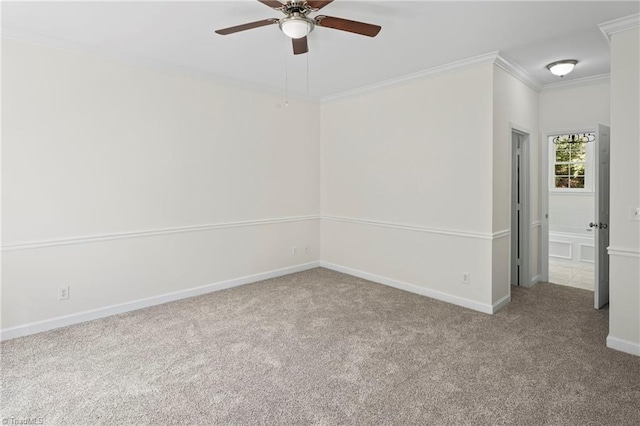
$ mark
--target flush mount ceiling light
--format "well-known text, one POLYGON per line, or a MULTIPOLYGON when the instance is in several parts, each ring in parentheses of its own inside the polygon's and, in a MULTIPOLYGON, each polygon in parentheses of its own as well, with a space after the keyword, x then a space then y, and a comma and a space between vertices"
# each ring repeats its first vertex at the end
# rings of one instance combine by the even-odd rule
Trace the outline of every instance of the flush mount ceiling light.
POLYGON ((572 71, 578 62, 577 60, 560 60, 562 61, 557 61, 550 64, 545 67, 553 74, 562 77, 572 71))
POLYGON ((306 36, 313 30, 315 22, 311 19, 307 18, 299 13, 294 13, 293 15, 288 17, 282 18, 279 22, 279 26, 283 33, 289 37, 293 39, 298 39, 306 36))

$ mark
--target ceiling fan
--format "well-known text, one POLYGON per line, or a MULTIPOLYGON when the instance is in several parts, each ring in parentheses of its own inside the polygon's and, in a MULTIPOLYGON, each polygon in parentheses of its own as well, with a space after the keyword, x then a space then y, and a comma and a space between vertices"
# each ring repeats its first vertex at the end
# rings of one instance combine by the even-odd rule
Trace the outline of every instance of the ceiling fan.
POLYGON ((381 27, 379 26, 346 19, 322 15, 311 18, 308 15, 319 10, 333 2, 333 0, 321 1, 308 0, 304 1, 289 0, 286 4, 276 0, 257 0, 275 10, 282 12, 285 16, 281 18, 272 18, 221 29, 214 31, 218 34, 225 35, 234 33, 277 23, 282 32, 292 39, 294 55, 308 53, 308 46, 307 35, 317 26, 325 27, 367 36, 374 37, 380 32, 381 27))

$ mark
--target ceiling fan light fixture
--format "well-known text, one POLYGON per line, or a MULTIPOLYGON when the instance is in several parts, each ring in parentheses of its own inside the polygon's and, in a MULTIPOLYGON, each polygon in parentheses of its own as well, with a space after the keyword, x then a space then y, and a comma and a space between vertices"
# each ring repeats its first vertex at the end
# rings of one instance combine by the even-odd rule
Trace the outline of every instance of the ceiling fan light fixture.
POLYGON ((545 67, 553 74, 562 77, 572 71, 578 62, 577 60, 560 60, 562 61, 557 61, 550 64, 545 67))
POLYGON ((313 29, 313 21, 307 18, 300 16, 292 16, 281 19, 279 23, 280 28, 284 34, 293 39, 297 39, 302 38, 308 35, 313 29))

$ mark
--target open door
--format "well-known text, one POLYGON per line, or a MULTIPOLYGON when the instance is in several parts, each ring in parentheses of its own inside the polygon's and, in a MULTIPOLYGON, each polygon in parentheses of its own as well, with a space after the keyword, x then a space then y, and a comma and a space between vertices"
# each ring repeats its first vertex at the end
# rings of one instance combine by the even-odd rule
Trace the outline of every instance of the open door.
POLYGON ((599 125, 596 140, 596 145, 594 150, 595 156, 595 183, 596 187, 595 196, 595 223, 591 224, 595 229, 595 279, 594 304, 596 309, 600 309, 605 305, 609 303, 609 260, 607 249, 609 242, 609 203, 610 181, 610 130, 608 126, 599 125))

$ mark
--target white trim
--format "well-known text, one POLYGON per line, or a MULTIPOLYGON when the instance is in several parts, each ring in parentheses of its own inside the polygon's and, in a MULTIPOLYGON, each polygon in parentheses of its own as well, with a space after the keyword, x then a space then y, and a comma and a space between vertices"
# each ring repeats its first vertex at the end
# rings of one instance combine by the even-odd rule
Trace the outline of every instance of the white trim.
POLYGON ((549 133, 539 132, 538 134, 540 150, 539 165, 539 209, 539 213, 541 224, 539 234, 538 255, 540 271, 540 280, 544 282, 549 282, 549 222, 548 218, 549 206, 549 152, 548 141, 549 133))
POLYGON ((26 242, 3 245, 1 249, 3 252, 21 250, 53 247, 76 244, 81 244, 122 239, 146 237, 181 233, 205 231, 209 230, 272 224, 304 221, 321 219, 319 215, 310 215, 306 216, 296 216, 266 219, 242 221, 178 227, 145 230, 119 233, 95 235, 49 240, 26 242))
POLYGON ((472 68, 477 66, 494 63, 499 54, 498 50, 489 53, 468 58, 442 65, 433 67, 413 73, 379 82, 353 89, 326 96, 321 98, 322 103, 341 99, 357 95, 375 91, 389 87, 409 83, 429 76, 442 75, 456 72, 472 68))
POLYGON ((531 173, 530 169, 531 151, 531 132, 528 128, 515 123, 509 122, 509 131, 510 160, 509 199, 510 210, 509 219, 509 226, 511 233, 509 245, 509 283, 513 285, 516 282, 526 287, 531 286, 526 280, 530 277, 531 265, 531 226, 526 226, 527 223, 531 224, 531 204, 530 200, 531 186, 531 173), (520 152, 522 163, 520 170, 521 195, 521 222, 523 226, 519 229, 520 235, 513 233, 518 231, 514 220, 518 206, 515 200, 516 190, 516 138, 521 143, 520 152), (514 273, 517 269, 517 260, 514 255, 519 239, 522 245, 520 256, 521 263, 517 280, 514 279, 514 273))
MULTIPOLYGON (((501 299, 494 305, 485 304, 461 297, 423 287, 370 273, 358 270, 348 267, 323 261, 321 261, 321 267, 364 279, 395 288, 435 299, 484 313, 492 314, 509 302, 504 298, 501 299)), ((510 299, 510 296, 505 297, 510 299)))
POLYGON ((467 238, 471 238, 487 240, 492 240, 502 238, 510 234, 509 230, 503 230, 492 233, 481 233, 469 231, 463 231, 440 228, 432 228, 416 225, 366 219, 331 215, 321 215, 321 220, 326 220, 360 224, 398 229, 414 231, 453 236, 467 238))
POLYGON ((586 77, 572 79, 568 80, 563 80, 556 82, 544 84, 542 91, 548 91, 573 87, 578 87, 591 85, 603 83, 610 81, 610 72, 586 77))
POLYGON ((636 249, 622 248, 617 248, 609 246, 607 249, 609 256, 627 257, 634 258, 640 258, 640 251, 636 249))
POLYGON ((559 189, 554 189, 548 191, 550 196, 554 195, 561 196, 595 196, 595 190, 584 190, 584 191, 577 189, 559 189))
POLYGON ((607 39, 610 41, 613 34, 635 28, 640 27, 640 14, 635 14, 609 21, 598 25, 601 31, 607 39))
MULTIPOLYGON (((548 185, 547 196, 556 195, 590 195, 595 196, 596 183, 595 182, 595 172, 596 168, 595 159, 596 155, 595 148, 597 142, 585 143, 586 157, 584 164, 585 164, 584 188, 555 188, 555 173, 554 168, 556 164, 556 159, 555 144, 548 139, 560 135, 567 133, 560 133, 555 135, 548 135, 544 142, 547 150, 548 172, 548 185)), ((578 132, 572 132, 567 134, 576 133, 593 133, 598 137, 598 131, 580 131, 578 132)))
POLYGON ((511 295, 510 294, 503 297, 493 304, 491 310, 491 314, 495 314, 496 313, 505 306, 510 303, 511 299, 511 295))
POLYGON ((640 344, 635 342, 630 341, 613 337, 609 335, 606 340, 606 347, 633 355, 640 356, 640 344))
POLYGON ((595 250, 595 246, 594 244, 590 244, 578 243, 579 249, 579 255, 578 260, 579 262, 588 263, 595 263, 595 258, 596 254, 595 250), (592 260, 590 259, 586 259, 583 255, 584 251, 583 249, 584 247, 588 247, 594 249, 594 259, 592 260))
POLYGON ((531 223, 531 228, 541 227, 542 223, 541 221, 535 221, 531 223))
POLYGON ((536 284, 541 281, 541 275, 537 274, 539 275, 535 275, 531 280, 531 286, 535 285, 536 284))
POLYGON ((205 294, 282 276, 319 267, 320 261, 316 261, 307 263, 237 278, 216 283, 159 295, 124 303, 54 318, 0 330, 0 340, 6 340, 29 335, 107 317, 162 304, 205 294))
POLYGON ((495 240, 507 237, 509 236, 511 232, 509 229, 505 229, 505 230, 495 232, 492 234, 491 235, 491 239, 495 240))
POLYGON ((333 101, 353 96, 371 92, 390 87, 409 83, 430 76, 443 75, 470 69, 478 66, 492 63, 499 67, 534 90, 541 91, 542 85, 523 68, 515 63, 507 59, 498 51, 494 51, 489 53, 468 58, 442 65, 429 68, 421 71, 398 77, 330 95, 321 98, 321 103, 333 101))
POLYGON ((573 259, 573 252, 572 248, 573 246, 572 242, 570 242, 554 240, 549 239, 549 244, 554 243, 561 244, 565 244, 569 246, 569 255, 568 257, 559 255, 552 254, 550 250, 549 252, 549 257, 553 258, 557 258, 571 260, 573 259))
POLYGON ((539 82, 530 74, 523 68, 514 62, 507 59, 499 53, 495 59, 495 65, 500 68, 532 89, 539 92, 543 87, 541 83, 539 82))
POLYGON ((592 233, 590 234, 586 234, 575 232, 550 231, 549 234, 551 236, 564 238, 577 239, 581 239, 594 240, 594 235, 593 231, 589 231, 592 233))

